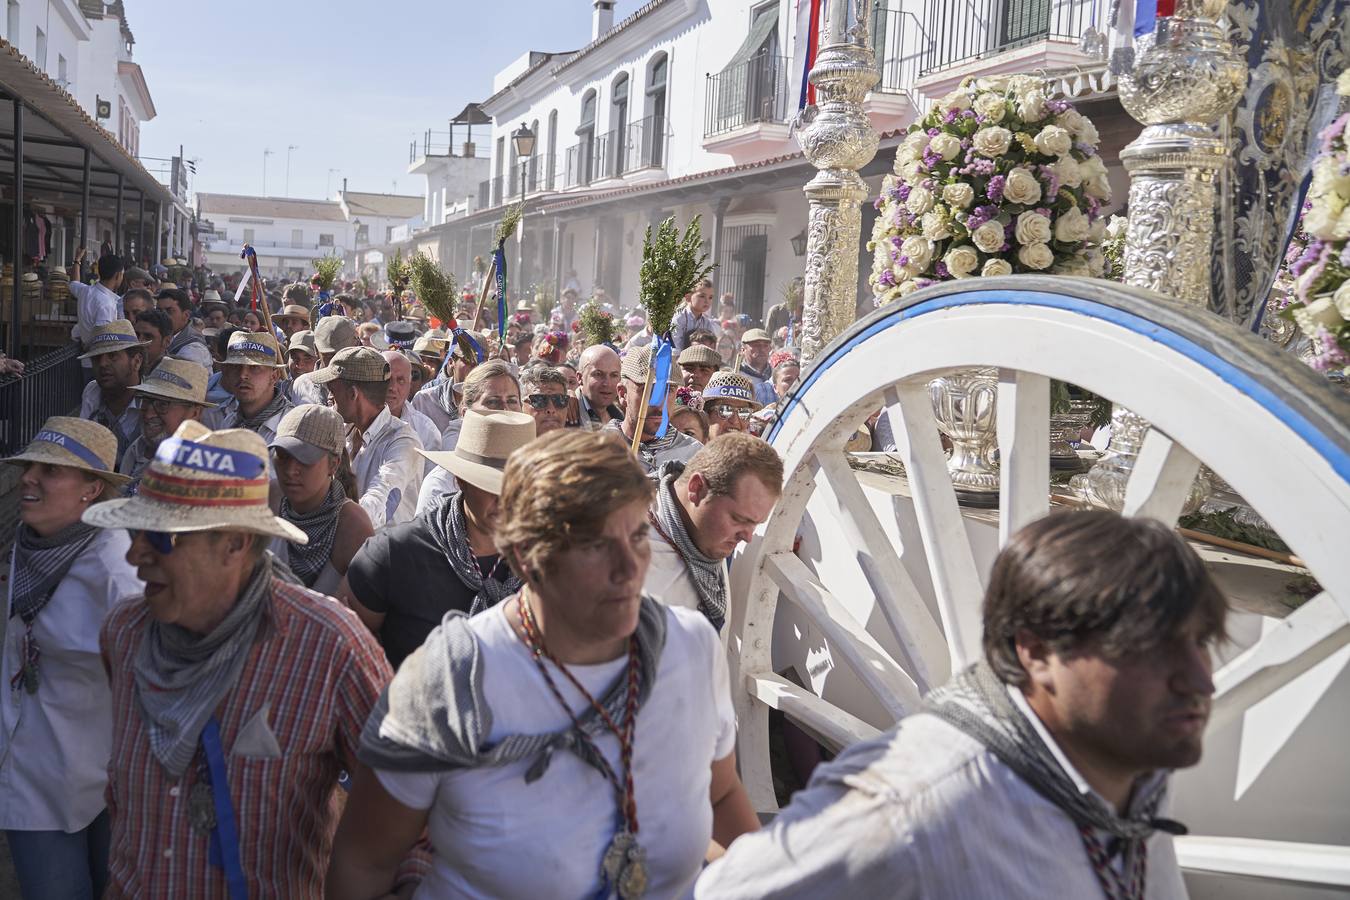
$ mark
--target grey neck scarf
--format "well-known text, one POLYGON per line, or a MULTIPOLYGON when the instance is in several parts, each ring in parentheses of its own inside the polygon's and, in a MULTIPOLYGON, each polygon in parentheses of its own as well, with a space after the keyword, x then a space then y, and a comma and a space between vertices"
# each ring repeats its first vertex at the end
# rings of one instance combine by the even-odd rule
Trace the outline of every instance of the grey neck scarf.
POLYGON ((13 553, 13 581, 10 600, 9 617, 20 616, 26 625, 30 623, 45 605, 78 556, 88 547, 98 532, 98 528, 80 522, 76 522, 45 538, 40 536, 25 524, 20 524, 17 530, 13 553))
POLYGON ((201 333, 189 324, 178 332, 172 338, 166 351, 166 355, 173 356, 185 347, 193 343, 199 343, 205 346, 205 340, 201 333))
POLYGON ((1079 829, 1087 854, 1108 900, 1142 900, 1144 894, 1146 859, 1145 841, 1156 829, 1182 835, 1187 830, 1180 823, 1155 817, 1165 791, 1166 779, 1161 779, 1131 799, 1129 812, 1123 817, 1092 793, 1081 793, 1071 777, 1065 772, 1028 719, 1013 702, 1005 685, 983 659, 926 696, 925 709, 982 743, 1029 786, 1067 815, 1079 829), (1095 832, 1104 832, 1123 843, 1124 863, 1117 872, 1095 832))
POLYGON ((457 578, 475 595, 468 615, 473 615, 500 602, 520 590, 522 582, 511 572, 505 581, 498 580, 495 576, 484 578, 480 572, 471 546, 462 492, 456 491, 424 514, 431 531, 457 578))
POLYGON ((682 559, 697 589, 700 609, 717 630, 721 630, 726 618, 726 572, 724 562, 706 556, 699 549, 687 530, 680 512, 674 484, 686 468, 683 463, 671 461, 663 464, 657 474, 659 482, 652 517, 659 531, 666 538, 682 559))
POLYGON ((338 526, 339 513, 347 498, 338 480, 333 477, 326 497, 318 508, 308 513, 298 513, 292 508, 288 499, 283 495, 280 504, 279 515, 304 531, 310 540, 304 545, 287 541, 287 555, 290 569, 307 588, 312 586, 330 560, 338 526))
POLYGON ((266 552, 222 622, 208 634, 200 637, 179 626, 150 621, 132 662, 137 702, 148 731, 152 752, 172 778, 182 778, 195 754, 201 731, 224 696, 235 686, 264 619, 266 602, 271 597, 273 569, 271 553, 266 552))
POLYGON ((441 375, 424 385, 419 393, 426 393, 448 416, 452 421, 460 416, 453 391, 454 383, 452 378, 445 374, 441 375))
POLYGON ((242 410, 237 411, 238 418, 237 427, 256 432, 269 420, 276 415, 287 411, 293 406, 282 391, 277 388, 268 404, 255 415, 247 417, 243 415, 242 410))
MULTIPOLYGON (((487 741, 492 729, 492 712, 483 695, 484 661, 465 614, 451 610, 418 650, 406 658, 368 717, 361 736, 358 758, 371 767, 404 771, 428 772, 501 766, 525 759, 533 760, 524 777, 531 784, 545 773, 556 750, 568 751, 602 772, 603 762, 594 755, 594 741, 607 732, 607 725, 593 706, 577 714, 580 730, 592 739, 584 740, 572 724, 557 732, 506 736, 490 745, 487 741)), ((639 664, 638 709, 644 705, 653 688, 666 637, 666 610, 656 600, 643 596, 636 632, 639 664)), ((625 670, 597 700, 615 722, 623 719, 627 686, 625 670)))

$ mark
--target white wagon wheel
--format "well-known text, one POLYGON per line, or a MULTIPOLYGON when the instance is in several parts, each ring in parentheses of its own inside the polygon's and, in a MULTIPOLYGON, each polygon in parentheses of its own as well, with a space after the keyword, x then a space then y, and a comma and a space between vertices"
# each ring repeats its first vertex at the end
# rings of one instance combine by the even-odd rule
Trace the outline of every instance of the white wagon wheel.
MULTIPOLYGON (((1110 281, 1016 275, 937 285, 867 316, 832 343, 807 371, 768 438, 785 458, 786 488, 772 515, 733 563, 729 650, 743 776, 758 811, 777 809, 769 765, 768 711, 772 707, 834 751, 875 734, 917 707, 921 696, 980 653, 980 600, 993 556, 1011 533, 1049 510, 1048 422, 1050 378, 1071 382, 1127 406, 1153 423, 1128 489, 1126 513, 1175 522, 1199 465, 1209 465, 1262 515, 1309 568, 1323 591, 1285 618, 1248 617, 1235 625, 1249 646, 1216 672, 1218 692, 1202 765, 1178 777, 1175 809, 1197 836, 1179 839, 1177 852, 1188 871, 1243 875, 1267 897, 1274 878, 1286 885, 1350 886, 1350 779, 1345 756, 1350 739, 1344 700, 1350 696, 1350 547, 1350 406, 1318 376, 1285 353, 1209 314, 1110 281), (1000 510, 962 513, 952 489, 926 383, 945 370, 971 366, 998 367, 998 444, 1002 463, 1000 510), (880 406, 888 409, 908 487, 877 490, 852 470, 842 448, 859 424, 880 406), (779 675, 794 664, 806 687, 779 675)), ((1238 567, 1244 558, 1211 553, 1210 561, 1238 567)))

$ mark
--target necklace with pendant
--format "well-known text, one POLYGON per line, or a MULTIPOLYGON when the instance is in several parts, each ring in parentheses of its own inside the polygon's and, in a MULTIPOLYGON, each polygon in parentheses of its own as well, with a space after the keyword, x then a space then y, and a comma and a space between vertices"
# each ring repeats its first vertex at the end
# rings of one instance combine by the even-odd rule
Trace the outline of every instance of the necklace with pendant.
POLYGON ((648 884, 646 852, 637 839, 639 829, 632 767, 639 673, 636 635, 629 637, 624 718, 621 728, 609 713, 545 647, 534 616, 522 592, 517 605, 521 636, 554 697, 572 721, 579 740, 587 744, 601 771, 614 789, 620 804, 620 823, 602 858, 601 876, 622 900, 638 900, 645 895, 648 884), (554 665, 585 699, 619 741, 623 776, 622 781, 585 730, 565 700, 544 663, 545 658, 554 665))

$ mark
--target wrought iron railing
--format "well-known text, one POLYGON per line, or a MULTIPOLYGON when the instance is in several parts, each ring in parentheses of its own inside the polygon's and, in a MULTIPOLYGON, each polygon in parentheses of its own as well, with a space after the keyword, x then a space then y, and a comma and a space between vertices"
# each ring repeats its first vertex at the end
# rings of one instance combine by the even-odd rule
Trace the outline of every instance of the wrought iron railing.
POLYGON ((729 132, 750 124, 786 121, 789 106, 788 99, 788 58, 762 53, 742 62, 734 64, 719 72, 707 75, 704 138, 729 132))
POLYGON ((17 453, 32 439, 46 419, 53 415, 73 415, 80 403, 83 386, 78 344, 71 343, 29 361, 22 376, 0 377, 0 455, 7 456, 17 453))
POLYGON ((903 0, 877 0, 874 7, 871 33, 874 53, 880 72, 880 79, 874 91, 891 94, 910 94, 919 75, 920 66, 931 44, 925 34, 922 23, 911 13, 900 8, 903 0))
POLYGON ((923 56, 919 76, 933 74, 972 60, 987 57, 1018 47, 1042 41, 1078 42, 1089 27, 1097 27, 1101 0, 926 0, 924 21, 927 33, 937 36, 923 56))
POLYGON ((631 124, 628 128, 631 164, 633 169, 648 168, 660 168, 665 166, 668 149, 669 137, 668 119, 664 116, 651 116, 631 124))
POLYGON ((477 209, 487 209, 491 204, 491 179, 480 182, 478 190, 477 205, 477 209))
POLYGON ((580 142, 567 149, 565 158, 564 187, 569 188, 589 185, 597 176, 597 161, 598 139, 592 138, 580 142))

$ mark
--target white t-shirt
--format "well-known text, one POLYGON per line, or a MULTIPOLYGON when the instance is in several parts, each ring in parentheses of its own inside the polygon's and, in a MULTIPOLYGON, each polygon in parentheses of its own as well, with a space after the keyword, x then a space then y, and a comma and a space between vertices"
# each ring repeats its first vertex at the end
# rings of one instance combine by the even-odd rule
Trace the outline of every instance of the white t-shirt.
MULTIPOLYGON (((394 799, 413 809, 430 809, 429 835, 436 852, 432 870, 416 891, 415 898, 594 897, 600 886, 600 863, 619 821, 617 796, 603 775, 570 752, 558 751, 541 779, 527 785, 523 776, 534 760, 524 760, 501 767, 431 773, 376 771, 379 780, 394 799)), ((735 726, 727 667, 716 633, 699 612, 667 607, 667 636, 653 691, 639 713, 635 728, 634 775, 640 843, 646 850, 650 897, 679 897, 689 894, 711 841, 710 766, 734 750, 735 726)), ((571 724, 505 616, 503 602, 469 621, 483 651, 483 690, 493 718, 489 743, 511 734, 553 732, 571 724)), ((573 676, 598 699, 623 670, 627 657, 598 665, 568 667, 573 676)), ((563 675, 550 667, 550 675, 574 712, 583 712, 587 703, 563 675)), ((607 732, 596 744, 622 779, 618 740, 607 732)))

